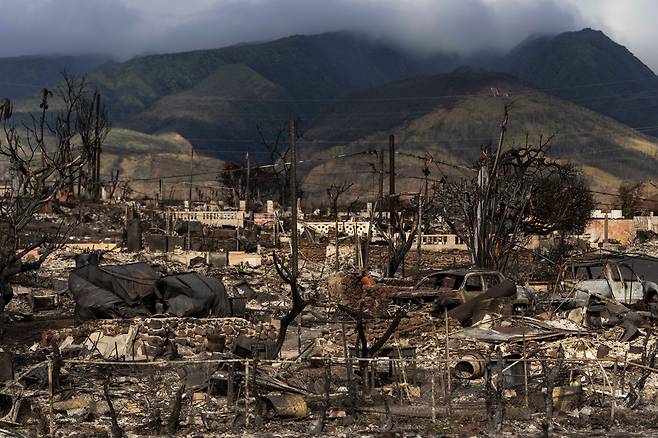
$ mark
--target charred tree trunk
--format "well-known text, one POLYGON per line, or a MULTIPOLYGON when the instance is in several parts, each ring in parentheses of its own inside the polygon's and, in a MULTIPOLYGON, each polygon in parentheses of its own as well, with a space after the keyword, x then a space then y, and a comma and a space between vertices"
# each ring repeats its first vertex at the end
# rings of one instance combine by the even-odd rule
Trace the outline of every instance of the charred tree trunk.
POLYGON ((396 235, 389 236, 389 245, 392 250, 391 255, 387 267, 387 277, 393 277, 399 268, 414 242, 418 229, 420 223, 420 219, 418 213, 418 209, 414 209, 414 214, 412 226, 410 232, 406 236, 401 226, 398 227, 399 231, 399 237, 395 236, 396 235))
POLYGON ((281 261, 277 255, 273 252, 274 265, 277 272, 284 282, 290 285, 291 289, 291 298, 292 302, 291 307, 285 316, 280 320, 280 328, 274 348, 270 353, 270 359, 273 359, 277 357, 284 343, 287 331, 290 325, 302 312, 309 303, 301 297, 297 281, 292 279, 291 272, 281 261))
POLYGON ((103 388, 103 394, 108 407, 112 425, 111 428, 111 433, 113 438, 122 438, 124 435, 123 429, 119 426, 116 412, 113 405, 109 392, 109 376, 105 382, 103 388))

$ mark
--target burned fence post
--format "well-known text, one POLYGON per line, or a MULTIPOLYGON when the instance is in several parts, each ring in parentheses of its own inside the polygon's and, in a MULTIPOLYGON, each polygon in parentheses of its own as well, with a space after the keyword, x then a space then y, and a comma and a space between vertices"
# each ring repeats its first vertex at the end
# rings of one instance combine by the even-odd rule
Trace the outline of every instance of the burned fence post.
POLYGON ((447 388, 446 393, 446 402, 449 413, 451 404, 450 402, 451 398, 451 384, 449 348, 449 323, 447 311, 447 308, 444 309, 445 331, 445 353, 446 375, 447 388))
POLYGON ((354 385, 353 369, 352 364, 351 356, 348 351, 347 344, 345 329, 345 323, 344 321, 341 323, 342 327, 342 335, 344 358, 346 370, 347 378, 347 384, 348 394, 350 402, 350 407, 349 411, 350 415, 354 414, 355 409, 356 405, 356 395, 354 385))
POLYGON ((435 384, 435 374, 434 370, 432 370, 431 379, 431 392, 432 414, 432 422, 435 423, 436 421, 436 404, 435 389, 436 391, 435 384))
POLYGON ((103 392, 104 398, 108 406, 110 416, 112 425, 111 428, 112 438, 120 438, 124 436, 124 433, 121 427, 119 426, 116 412, 113 405, 109 392, 109 381, 110 377, 108 376, 104 383, 103 388, 103 392))
POLYGON ((612 386, 611 411, 610 417, 612 422, 614 422, 615 414, 616 403, 617 385, 617 378, 618 364, 616 359, 615 358, 613 369, 613 373, 612 377, 613 381, 612 386))
POLYGON ((494 430, 497 434, 501 431, 503 423, 505 411, 503 392, 504 392, 505 381, 505 377, 503 372, 504 364, 502 356, 502 352, 499 348, 497 351, 496 366, 496 374, 495 397, 496 401, 495 405, 494 424, 494 430))
POLYGON ((325 357, 323 363, 324 361, 324 387, 323 389, 324 397, 321 415, 317 430, 315 431, 319 434, 323 431, 326 423, 327 415, 329 409, 330 397, 331 373, 331 357, 325 357))
POLYGON ((488 426, 491 431, 491 425, 493 421, 493 399, 492 368, 489 351, 487 353, 484 376, 485 398, 485 408, 488 426))
POLYGON ((504 403, 503 394, 505 381, 504 370, 504 364, 501 351, 497 348, 495 361, 492 361, 490 352, 487 352, 484 372, 485 392, 485 407, 487 419, 487 426, 488 430, 491 435, 497 436, 502 428, 504 416, 504 403))
POLYGON ((542 360, 541 362, 542 370, 544 375, 546 387, 545 406, 545 422, 543 426, 546 435, 553 431, 554 427, 553 420, 553 390, 555 386, 555 381, 560 374, 563 361, 565 355, 563 347, 560 345, 557 354, 557 361, 553 366, 551 363, 547 364, 547 360, 542 360))
POLYGON ((185 389, 185 385, 183 383, 175 393, 173 400, 170 414, 167 420, 166 429, 167 433, 174 435, 178 432, 180 425, 180 418, 182 403, 183 394, 185 389))
POLYGON ((249 389, 249 364, 247 359, 244 363, 245 373, 245 378, 244 382, 245 392, 245 397, 244 401, 245 409, 245 425, 247 428, 250 426, 249 419, 249 396, 250 398, 249 389))
POLYGON ((234 384, 235 380, 235 362, 229 362, 228 371, 227 394, 227 407, 232 407, 234 402, 235 394, 234 384))
POLYGON ((545 421, 544 425, 545 431, 549 433, 553 431, 553 399, 552 394, 554 386, 553 375, 550 369, 550 365, 547 365, 545 360, 541 362, 542 369, 545 379, 546 390, 545 401, 545 421))

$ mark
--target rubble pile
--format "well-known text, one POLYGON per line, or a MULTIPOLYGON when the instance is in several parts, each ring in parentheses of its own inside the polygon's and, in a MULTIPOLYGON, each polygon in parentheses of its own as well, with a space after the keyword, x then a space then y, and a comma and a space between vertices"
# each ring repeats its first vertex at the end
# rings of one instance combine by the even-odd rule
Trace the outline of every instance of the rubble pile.
POLYGON ((272 325, 260 323, 257 326, 242 318, 136 318, 129 320, 102 320, 87 322, 79 326, 45 333, 39 346, 46 347, 54 344, 69 357, 76 352, 80 358, 92 358, 99 355, 103 358, 122 361, 129 360, 155 360, 166 356, 186 358, 207 351, 213 352, 232 351, 238 338, 243 337, 260 340, 275 340, 276 332, 272 325))
POLYGON ((0 355, 0 432, 20 436, 232 436, 255 435, 400 436, 455 435, 457 430, 464 436, 536 435, 566 432, 593 435, 637 429, 638 433, 655 434, 654 405, 658 400, 658 340, 655 329, 658 313, 653 266, 648 262, 656 242, 647 241, 633 247, 634 255, 602 252, 569 260, 551 282, 527 282, 535 260, 526 258, 507 273, 467 267, 468 254, 454 250, 422 254, 421 270, 416 272, 415 251, 408 252, 404 276, 383 278, 387 247, 372 245, 366 269, 348 238, 339 247, 340 269, 335 273, 335 247, 324 237, 313 236, 302 238, 297 283, 290 282, 290 246, 248 238, 232 230, 195 228, 195 245, 207 237, 230 236, 231 242, 214 241, 215 247, 243 242, 252 252, 236 251, 233 264, 228 253, 200 248, 128 251, 118 241, 111 245, 101 236, 109 216, 92 212, 83 236, 53 254, 35 275, 19 277, 7 313, 0 355), (275 267, 274 251, 280 256, 281 266, 275 267))

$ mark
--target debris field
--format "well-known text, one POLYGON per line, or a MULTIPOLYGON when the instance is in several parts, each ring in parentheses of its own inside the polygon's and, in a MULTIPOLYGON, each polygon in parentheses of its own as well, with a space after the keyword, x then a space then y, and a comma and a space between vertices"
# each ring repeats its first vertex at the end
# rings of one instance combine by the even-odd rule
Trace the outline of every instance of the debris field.
MULTIPOLYGON (((463 250, 408 252, 404 274, 388 279, 379 268, 387 259, 387 246, 369 246, 367 267, 359 257, 361 242, 346 234, 341 239, 337 271, 333 235, 300 234, 297 287, 303 306, 287 327, 284 322, 296 304, 279 257, 292 257, 289 231, 262 232, 258 237, 220 230, 185 230, 158 238, 140 232, 137 244, 116 225, 123 212, 115 204, 100 208, 38 270, 15 278, 13 299, 5 309, 0 358, 0 433, 6 436, 88 437, 93 436, 478 436, 646 436, 658 433, 655 420, 658 383, 655 282, 657 243, 645 242, 620 253, 600 250, 573 255, 546 280, 529 268, 513 278, 470 268, 468 253, 463 250)), ((529 254, 518 266, 539 266, 542 261, 529 254)), ((157 218, 142 210, 141 215, 154 229, 157 218)))

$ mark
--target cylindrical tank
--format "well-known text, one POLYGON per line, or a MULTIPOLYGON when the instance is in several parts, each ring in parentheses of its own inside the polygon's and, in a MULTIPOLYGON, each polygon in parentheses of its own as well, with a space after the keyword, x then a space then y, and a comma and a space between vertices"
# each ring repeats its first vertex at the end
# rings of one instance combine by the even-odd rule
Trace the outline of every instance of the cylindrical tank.
POLYGON ((471 380, 480 378, 484 375, 486 364, 485 358, 480 354, 476 352, 472 352, 465 354, 458 360, 451 373, 457 378, 471 380))

